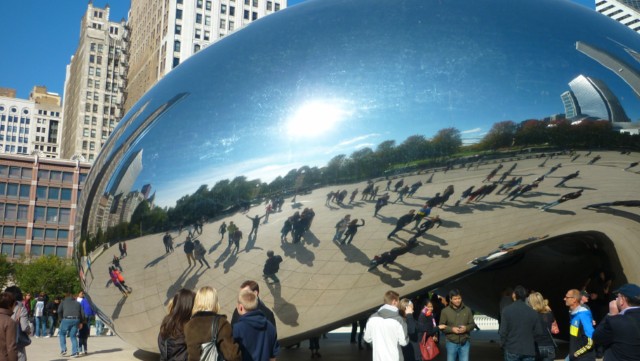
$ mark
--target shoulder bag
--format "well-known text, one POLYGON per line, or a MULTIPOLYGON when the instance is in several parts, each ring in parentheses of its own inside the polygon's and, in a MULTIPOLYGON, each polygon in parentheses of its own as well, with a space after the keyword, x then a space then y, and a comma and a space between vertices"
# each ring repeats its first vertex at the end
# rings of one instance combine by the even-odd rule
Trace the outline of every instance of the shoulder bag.
POLYGON ((434 359, 440 352, 438 346, 434 341, 432 336, 427 336, 427 333, 425 332, 422 339, 419 344, 421 353, 422 359, 426 361, 434 359))
POLYGON ((217 340, 218 322, 219 316, 215 315, 212 322, 211 335, 211 341, 201 344, 201 350, 200 361, 224 361, 222 356, 218 349, 217 344, 217 340))

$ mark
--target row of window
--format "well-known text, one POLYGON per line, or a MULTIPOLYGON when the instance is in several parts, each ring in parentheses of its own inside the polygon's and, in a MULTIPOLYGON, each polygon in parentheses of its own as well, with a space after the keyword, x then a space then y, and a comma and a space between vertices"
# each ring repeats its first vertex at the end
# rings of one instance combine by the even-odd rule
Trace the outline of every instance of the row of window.
POLYGON ((21 184, 0 182, 0 196, 5 196, 10 198, 14 198, 29 199, 31 184, 21 184))
MULTIPOLYGON (((29 134, 29 128, 27 128, 15 125, 16 126, 8 125, 6 127, 6 132, 10 133, 29 134)), ((5 130, 5 126, 4 124, 0 124, 0 131, 4 131, 5 130)))
POLYGON ((30 153, 27 146, 20 146, 10 145, 0 144, 0 152, 11 153, 26 154, 30 153))
MULTIPOLYGON (((35 240, 62 241, 67 241, 69 236, 69 231, 65 229, 37 228, 33 228, 32 233, 32 239, 35 240)), ((0 235, 5 239, 25 240, 27 236, 27 227, 0 226, 0 235)))
MULTIPOLYGON (((53 146, 37 145, 37 144, 33 146, 35 150, 40 150, 44 152, 46 148, 46 152, 57 152, 57 147, 53 146)), ((44 143, 44 140, 43 141, 44 143)))
MULTIPOLYGON (((87 112, 94 113, 98 113, 99 111, 99 105, 97 104, 86 103, 85 106, 85 111, 87 112)), ((116 107, 114 106, 108 107, 110 106, 103 106, 103 115, 116 115, 116 107)))
POLYGON ((43 221, 50 224, 57 224, 66 226, 70 224, 70 215, 71 211, 70 208, 47 207, 43 206, 36 206, 34 210, 34 222, 41 222, 43 221))
POLYGON ((13 136, 7 135, 5 140, 5 137, 5 136, 0 134, 0 141, 4 140, 11 142, 16 142, 26 144, 28 143, 28 138, 22 137, 13 136))
MULTIPOLYGON (((67 246, 40 245, 35 245, 31 244, 31 256, 51 255, 55 255, 62 258, 66 258, 67 254, 67 246)), ((25 245, 19 244, 7 243, 3 243, 0 247, 0 252, 8 257, 13 257, 17 258, 25 254, 25 245)))
MULTIPOLYGON (((16 113, 18 112, 18 108, 14 106, 15 107, 11 107, 9 110, 10 113, 16 113)), ((22 114, 27 115, 31 112, 30 111, 28 108, 23 108, 22 110, 22 114)), ((6 109, 7 108, 3 105, 0 105, 0 112, 4 112, 6 109)))
POLYGON ((31 179, 32 172, 30 168, 25 168, 17 166, 0 165, 0 178, 4 178, 27 179, 31 179))
POLYGON ((47 115, 55 117, 60 117, 60 112, 53 111, 49 111, 41 109, 38 109, 38 114, 41 115, 47 115))

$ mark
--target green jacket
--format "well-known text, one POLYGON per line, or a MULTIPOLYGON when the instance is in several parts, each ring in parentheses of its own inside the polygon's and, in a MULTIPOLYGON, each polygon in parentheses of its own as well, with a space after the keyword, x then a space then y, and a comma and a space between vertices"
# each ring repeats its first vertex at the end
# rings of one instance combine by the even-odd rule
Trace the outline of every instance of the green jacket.
POLYGON ((453 308, 451 304, 443 309, 440 318, 440 325, 445 325, 446 327, 443 331, 445 334, 448 341, 458 344, 463 344, 470 339, 470 333, 476 326, 471 309, 470 309, 463 304, 458 308, 453 308), (457 334, 452 331, 452 328, 457 326, 466 326, 466 332, 463 334, 457 334))

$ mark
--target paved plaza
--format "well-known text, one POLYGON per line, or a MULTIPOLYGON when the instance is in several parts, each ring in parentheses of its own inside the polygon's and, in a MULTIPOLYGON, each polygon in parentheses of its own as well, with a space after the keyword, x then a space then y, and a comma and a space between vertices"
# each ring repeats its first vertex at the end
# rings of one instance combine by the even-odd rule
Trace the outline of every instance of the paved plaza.
MULTIPOLYGON (((380 211, 380 217, 373 217, 374 201, 362 201, 359 194, 353 204, 325 204, 326 194, 336 189, 363 190, 366 182, 316 189, 308 194, 298 195, 295 204, 287 197, 282 212, 272 214, 267 223, 260 226, 257 239, 246 239, 252 222, 246 217, 264 213, 264 205, 254 206, 247 214, 239 213, 205 224, 199 238, 208 251, 206 256, 212 268, 188 266, 182 247, 186 234, 174 231, 176 251, 166 255, 160 233, 128 241, 128 256, 121 260, 127 284, 134 289, 130 297, 124 297, 109 283, 107 268, 114 254, 119 254, 115 245, 102 253, 94 252, 93 271, 87 275, 87 291, 91 298, 114 323, 118 334, 141 349, 154 350, 157 332, 169 299, 180 288, 196 289, 207 284, 218 289, 223 313, 230 314, 235 307, 238 287, 247 278, 261 281, 261 299, 275 312, 280 338, 286 342, 339 327, 347 320, 378 307, 386 290, 393 289, 402 295, 416 292, 474 267, 469 261, 493 252, 502 244, 545 235, 553 236, 588 230, 602 232, 615 240, 618 256, 624 268, 632 269, 640 257, 640 249, 636 246, 639 208, 624 207, 601 210, 583 209, 586 205, 610 201, 637 199, 639 175, 636 170, 623 171, 631 162, 639 160, 638 154, 625 155, 618 152, 594 152, 588 158, 585 151, 581 155, 575 162, 567 155, 554 157, 541 167, 542 158, 505 158, 503 171, 517 163, 513 176, 523 176, 523 184, 530 183, 559 162, 563 167, 547 177, 538 188, 514 201, 502 201, 503 196, 492 194, 478 202, 452 207, 464 189, 472 185, 480 187, 485 176, 501 162, 491 161, 478 167, 456 169, 445 172, 400 174, 409 185, 419 180, 426 182, 412 198, 405 198, 404 202, 391 203, 380 211), (455 186, 455 193, 446 206, 434 209, 432 215, 439 215, 444 220, 442 227, 432 230, 419 240, 419 246, 398 258, 395 264, 367 271, 374 256, 404 244, 413 233, 403 229, 393 239, 386 239, 398 217, 423 205, 427 199, 444 190, 450 184, 455 186), (280 230, 285 219, 306 207, 313 208, 316 214, 311 227, 300 244, 280 242, 280 230), (332 242, 335 223, 347 213, 366 222, 366 226, 360 228, 351 245, 341 245, 332 242), (232 253, 217 231, 222 220, 237 223, 245 235, 239 253, 232 253), (265 284, 260 276, 269 248, 284 258, 279 274, 280 284, 265 284), (585 189, 583 196, 542 213, 539 207, 577 189, 585 189), (579 170, 580 176, 559 188, 553 186, 564 176, 579 170), (603 158, 593 165, 587 163, 598 154, 603 158)), ((638 282, 637 274, 628 272, 629 282, 638 282)), ((384 193, 385 180, 375 180, 381 189, 379 194, 384 193)), ((392 202, 398 196, 390 192, 392 202)))

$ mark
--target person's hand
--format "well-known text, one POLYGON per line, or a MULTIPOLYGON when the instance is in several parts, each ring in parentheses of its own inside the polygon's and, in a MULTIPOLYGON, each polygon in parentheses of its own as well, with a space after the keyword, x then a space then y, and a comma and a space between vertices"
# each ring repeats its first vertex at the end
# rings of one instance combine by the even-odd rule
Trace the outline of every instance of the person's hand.
POLYGON ((463 325, 458 327, 459 331, 459 333, 465 333, 466 331, 466 326, 463 325))
POLYGON ((619 314, 619 310, 617 305, 616 300, 611 300, 609 304, 609 315, 617 315, 619 314))

